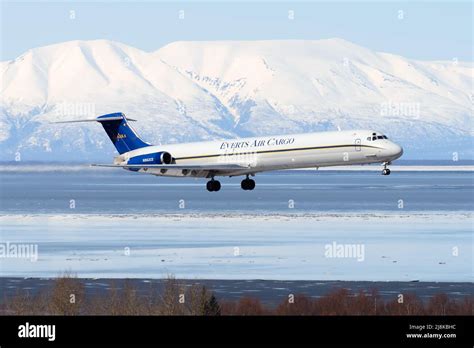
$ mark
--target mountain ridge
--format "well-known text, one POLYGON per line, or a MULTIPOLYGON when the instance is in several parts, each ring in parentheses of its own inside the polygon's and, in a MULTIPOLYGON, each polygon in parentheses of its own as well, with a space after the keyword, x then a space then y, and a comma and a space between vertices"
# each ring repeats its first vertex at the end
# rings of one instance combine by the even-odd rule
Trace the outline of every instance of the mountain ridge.
POLYGON ((469 62, 411 60, 388 53, 375 52, 342 39, 320 40, 202 41, 180 41, 171 43, 151 52, 146 52, 124 44, 107 40, 75 40, 28 50, 14 60, 0 63, 2 81, 0 111, 0 142, 4 149, 0 160, 11 160, 20 153, 24 160, 70 159, 109 159, 114 150, 99 125, 52 125, 48 122, 99 115, 119 111, 140 120, 135 127, 145 140, 154 143, 170 143, 258 135, 362 128, 382 131, 404 146, 408 158, 451 158, 455 152, 459 158, 472 158, 473 117, 471 92, 473 64, 469 62))

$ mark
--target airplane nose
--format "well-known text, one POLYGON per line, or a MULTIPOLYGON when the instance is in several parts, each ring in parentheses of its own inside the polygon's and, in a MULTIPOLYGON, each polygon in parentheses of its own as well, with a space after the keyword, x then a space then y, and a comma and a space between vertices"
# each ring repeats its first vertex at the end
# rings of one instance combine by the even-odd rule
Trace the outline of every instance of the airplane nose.
POLYGON ((393 143, 392 143, 388 150, 389 150, 389 156, 392 157, 392 161, 401 157, 403 153, 403 148, 397 144, 393 143))

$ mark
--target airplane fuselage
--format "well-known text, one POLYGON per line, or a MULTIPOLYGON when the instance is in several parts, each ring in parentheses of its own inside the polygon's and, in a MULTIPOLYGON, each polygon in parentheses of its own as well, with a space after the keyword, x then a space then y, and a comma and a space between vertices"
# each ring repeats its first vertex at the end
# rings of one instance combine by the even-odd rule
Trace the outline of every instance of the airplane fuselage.
POLYGON ((162 176, 185 177, 198 177, 231 176, 250 174, 266 171, 289 169, 377 163, 388 163, 400 157, 403 152, 402 147, 387 139, 382 133, 371 130, 354 130, 350 131, 323 132, 270 136, 265 136, 204 142, 149 146, 126 152, 115 158, 114 163, 120 165, 128 164, 130 159, 139 156, 145 163, 147 155, 165 152, 171 155, 175 165, 192 165, 201 163, 214 164, 237 164, 247 167, 242 169, 221 170, 217 172, 206 170, 199 170, 146 168, 134 169, 136 171, 162 176))
POLYGON ((368 130, 358 130, 331 132, 325 132, 256 137, 191 143, 162 145, 154 146, 142 140, 128 122, 135 120, 126 117, 123 113, 117 112, 83 120, 61 121, 56 123, 99 122, 120 155, 114 158, 114 164, 95 164, 95 166, 122 168, 127 170, 161 176, 210 178, 206 185, 207 191, 216 192, 221 189, 221 183, 214 177, 221 176, 234 176, 245 175, 246 177, 241 183, 241 189, 252 191, 255 187, 255 180, 248 177, 259 172, 290 169, 377 163, 384 163, 383 175, 390 175, 390 170, 386 166, 403 154, 403 149, 379 132, 368 130))

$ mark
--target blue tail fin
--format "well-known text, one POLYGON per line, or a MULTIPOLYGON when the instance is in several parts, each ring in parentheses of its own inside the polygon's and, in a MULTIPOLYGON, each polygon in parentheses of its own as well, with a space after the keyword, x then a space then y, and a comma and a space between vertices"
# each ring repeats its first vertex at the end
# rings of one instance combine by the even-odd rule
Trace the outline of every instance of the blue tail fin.
POLYGON ((140 148, 142 148, 151 145, 141 140, 134 130, 128 123, 135 120, 127 119, 123 113, 111 113, 113 114, 108 114, 97 117, 96 121, 100 122, 112 142, 120 154, 140 148))

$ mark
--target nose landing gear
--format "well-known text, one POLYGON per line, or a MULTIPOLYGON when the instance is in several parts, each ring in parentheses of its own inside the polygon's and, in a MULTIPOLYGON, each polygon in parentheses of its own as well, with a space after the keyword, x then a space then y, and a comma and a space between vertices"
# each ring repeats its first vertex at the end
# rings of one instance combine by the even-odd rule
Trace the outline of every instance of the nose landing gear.
POLYGON ((389 162, 384 162, 383 165, 384 165, 384 169, 382 171, 382 175, 390 175, 391 172, 390 169, 387 168, 388 165, 392 163, 389 162))
POLYGON ((209 192, 216 192, 220 190, 221 189, 221 185, 219 181, 216 180, 215 181, 213 177, 209 182, 208 180, 206 187, 209 192))
POLYGON ((244 190, 253 190, 255 187, 255 181, 253 179, 249 179, 248 175, 247 174, 247 178, 243 180, 242 180, 241 184, 241 188, 244 190))

